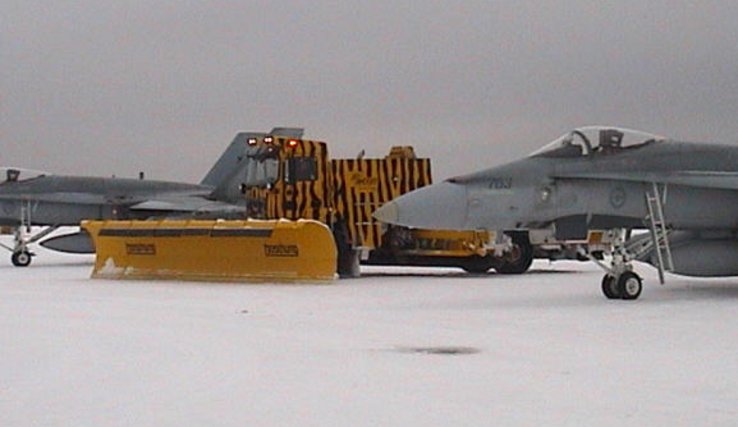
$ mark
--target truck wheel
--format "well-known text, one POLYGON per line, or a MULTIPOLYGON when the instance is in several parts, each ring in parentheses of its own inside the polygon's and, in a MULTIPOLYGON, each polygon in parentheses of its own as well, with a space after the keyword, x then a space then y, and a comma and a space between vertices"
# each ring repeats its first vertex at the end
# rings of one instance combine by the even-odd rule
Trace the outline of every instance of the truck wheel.
POLYGON ((354 278, 360 276, 360 250, 350 248, 345 251, 339 251, 338 258, 338 266, 337 271, 340 278, 354 278))
POLYGON ((513 246, 513 251, 509 256, 503 257, 500 264, 496 267, 496 271, 501 274, 521 274, 526 272, 531 266, 533 259, 533 248, 525 234, 512 234, 513 246))
POLYGON ((470 257, 461 264, 460 267, 467 272, 471 274, 485 274, 495 265, 495 261, 492 256, 488 255, 483 257, 476 255, 470 257))
POLYGON ((333 231, 338 253, 337 266, 337 272, 340 278, 360 277, 360 251, 354 248, 349 238, 348 228, 345 222, 340 221, 335 224, 333 231))

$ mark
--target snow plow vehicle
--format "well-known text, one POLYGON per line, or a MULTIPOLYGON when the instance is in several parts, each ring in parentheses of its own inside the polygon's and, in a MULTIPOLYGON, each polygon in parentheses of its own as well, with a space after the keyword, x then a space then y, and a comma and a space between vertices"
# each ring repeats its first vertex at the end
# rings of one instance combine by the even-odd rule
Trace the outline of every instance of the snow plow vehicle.
POLYGON ((484 230, 423 230, 382 224, 371 216, 375 210, 400 195, 432 183, 430 158, 417 158, 411 146, 392 147, 388 155, 382 158, 364 158, 330 159, 326 142, 303 139, 301 130, 276 134, 248 133, 238 167, 222 190, 239 194, 243 201, 246 221, 218 221, 194 226, 171 220, 152 221, 145 225, 123 221, 88 222, 85 227, 94 239, 98 256, 95 273, 97 277, 129 277, 138 275, 125 272, 143 269, 142 276, 183 277, 220 277, 230 280, 323 280, 327 269, 321 268, 319 273, 305 269, 305 264, 320 262, 323 267, 334 252, 336 257, 330 272, 341 277, 354 277, 360 275, 360 265, 397 265, 458 267, 472 273, 483 273, 493 269, 502 274, 523 274, 529 267, 537 251, 549 250, 556 245, 533 246, 527 235, 498 235, 484 230), (277 245, 294 247, 292 253, 300 256, 280 256, 277 264, 268 248, 277 245), (255 236, 252 230, 268 228, 280 239, 270 241, 265 235, 255 236), (220 229, 234 229, 228 241, 219 237, 220 229), (211 229, 195 237, 189 227, 211 229), (137 251, 152 244, 157 250, 137 251), (187 249, 176 249, 177 259, 172 258, 176 244, 187 249), (215 276, 208 272, 211 266, 217 266, 215 276), (285 220, 304 225, 287 226, 285 220), (208 257, 228 259, 216 261, 208 257), (175 239, 171 233, 180 233, 175 239))
POLYGON ((246 177, 241 186, 250 218, 273 220, 280 219, 311 219, 327 224, 332 231, 338 251, 337 272, 343 277, 358 276, 360 265, 402 265, 459 267, 471 272, 482 272, 512 261, 523 262, 517 267, 523 272, 528 268, 531 259, 514 260, 494 256, 494 236, 485 231, 421 230, 389 226, 374 219, 372 215, 380 206, 405 193, 432 183, 430 159, 417 157, 412 146, 394 146, 384 158, 364 158, 362 154, 356 158, 331 159, 326 142, 266 135, 262 138, 250 138, 246 156, 251 160, 246 177))
MULTIPOLYGON (((500 265, 509 258, 494 257, 494 249, 488 245, 495 237, 484 231, 444 231, 414 230, 386 226, 373 219, 372 213, 383 204, 402 194, 431 183, 430 159, 416 157, 412 147, 393 147, 385 158, 330 159, 326 142, 307 140, 295 136, 250 134, 239 160, 241 164, 224 191, 238 191, 243 199, 246 220, 224 220, 89 221, 82 225, 94 240, 97 256, 94 277, 114 278, 119 277, 245 280, 324 280, 327 275, 323 266, 332 262, 331 273, 343 277, 354 277, 360 274, 360 264, 393 265, 453 266, 473 272, 483 272, 500 265), (273 256, 268 247, 293 247, 292 254, 300 256, 273 256), (255 230, 273 229, 272 241, 255 230), (322 267, 308 272, 304 266, 317 263, 322 267), (231 230, 228 240, 222 237, 223 230, 231 230), (328 261, 335 252, 335 261, 328 261)), ((531 262, 529 257, 518 268, 523 272, 531 262)))

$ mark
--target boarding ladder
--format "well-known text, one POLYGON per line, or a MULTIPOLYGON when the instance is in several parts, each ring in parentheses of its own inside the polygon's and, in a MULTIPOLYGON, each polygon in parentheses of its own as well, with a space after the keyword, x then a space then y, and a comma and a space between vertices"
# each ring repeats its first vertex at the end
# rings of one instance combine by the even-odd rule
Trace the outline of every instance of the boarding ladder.
POLYGON ((658 184, 654 182, 650 191, 646 191, 645 195, 648 214, 646 218, 650 227, 650 233, 652 241, 652 248, 657 257, 659 278, 661 284, 665 284, 664 271, 674 271, 673 260, 668 237, 668 231, 664 217, 663 208, 666 187, 664 187, 664 192, 660 191, 658 184))

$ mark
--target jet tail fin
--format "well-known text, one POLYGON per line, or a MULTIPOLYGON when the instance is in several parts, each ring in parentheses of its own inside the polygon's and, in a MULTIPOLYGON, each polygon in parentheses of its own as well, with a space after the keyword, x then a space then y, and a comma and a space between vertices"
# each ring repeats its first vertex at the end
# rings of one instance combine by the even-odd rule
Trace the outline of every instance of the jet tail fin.
POLYGON ((263 136, 263 133, 243 132, 239 132, 210 170, 201 181, 202 185, 217 187, 229 177, 237 168, 240 161, 240 157, 244 154, 248 139, 255 137, 263 136))
POLYGON ((279 127, 274 127, 270 133, 258 132, 239 132, 217 161, 203 179, 200 184, 214 188, 213 197, 226 195, 234 191, 229 192, 229 187, 234 183, 234 179, 242 167, 249 139, 263 137, 267 135, 282 136, 290 138, 301 138, 305 130, 301 128, 279 127))
POLYGON ((269 135, 300 139, 303 137, 304 132, 304 128, 277 127, 274 127, 269 135))

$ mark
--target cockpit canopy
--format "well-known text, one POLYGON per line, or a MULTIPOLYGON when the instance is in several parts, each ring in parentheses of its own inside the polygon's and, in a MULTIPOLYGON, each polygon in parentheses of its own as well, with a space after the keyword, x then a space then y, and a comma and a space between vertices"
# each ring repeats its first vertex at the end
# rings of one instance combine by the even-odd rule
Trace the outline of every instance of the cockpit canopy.
POLYGON ((623 150, 636 148, 653 143, 663 141, 667 138, 644 132, 622 128, 602 126, 588 126, 575 129, 565 134, 530 155, 534 156, 560 158, 568 158, 600 154, 610 154, 619 152, 623 150))
POLYGON ((25 181, 36 178, 44 176, 51 175, 49 173, 41 171, 28 169, 1 167, 0 170, 0 184, 8 182, 18 182, 25 181))

